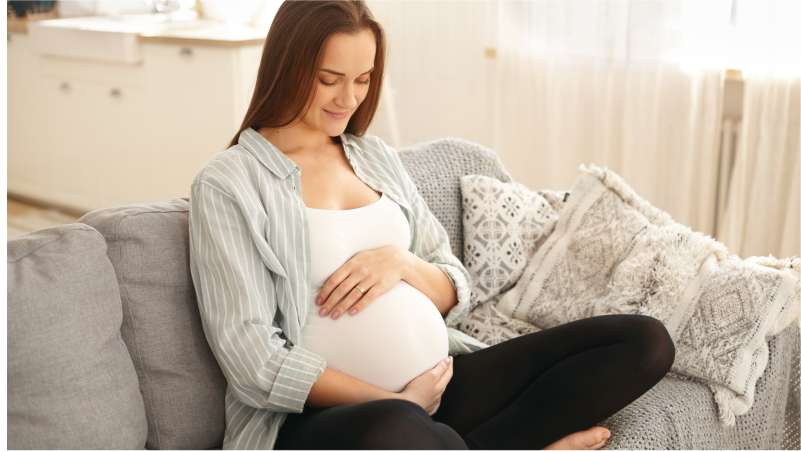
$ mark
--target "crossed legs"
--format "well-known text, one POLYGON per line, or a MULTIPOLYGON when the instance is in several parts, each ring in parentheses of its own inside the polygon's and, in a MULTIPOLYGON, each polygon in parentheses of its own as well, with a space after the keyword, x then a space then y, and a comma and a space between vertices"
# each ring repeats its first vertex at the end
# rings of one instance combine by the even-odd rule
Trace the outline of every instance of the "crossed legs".
POLYGON ((644 315, 604 315, 576 321, 512 339, 488 348, 454 357, 454 374, 443 395, 439 410, 431 417, 419 405, 403 400, 384 400, 319 409, 310 408, 299 414, 290 414, 279 433, 276 449, 540 449, 574 432, 590 428, 635 400, 662 379, 673 363, 674 347, 671 338, 660 321, 644 315))

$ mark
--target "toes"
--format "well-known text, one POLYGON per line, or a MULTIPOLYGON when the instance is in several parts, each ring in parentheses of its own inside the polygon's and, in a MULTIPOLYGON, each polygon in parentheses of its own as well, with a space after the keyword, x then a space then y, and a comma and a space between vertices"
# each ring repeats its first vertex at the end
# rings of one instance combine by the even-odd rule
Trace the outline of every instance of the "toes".
POLYGON ((611 434, 607 428, 596 426, 588 430, 592 432, 593 441, 592 441, 590 449, 598 449, 604 446, 607 442, 611 434))
POLYGON ((595 450, 603 448, 607 443, 607 441, 605 438, 604 440, 591 447, 590 448, 590 449, 595 450))

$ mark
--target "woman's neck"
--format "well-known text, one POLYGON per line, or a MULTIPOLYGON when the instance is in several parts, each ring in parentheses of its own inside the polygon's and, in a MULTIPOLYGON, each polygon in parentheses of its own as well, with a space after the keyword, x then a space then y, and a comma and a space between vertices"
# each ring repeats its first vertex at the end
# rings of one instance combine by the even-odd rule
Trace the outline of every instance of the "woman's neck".
POLYGON ((318 151, 338 142, 338 137, 331 137, 320 131, 312 131, 307 128, 301 128, 298 126, 275 128, 262 128, 257 131, 285 154, 299 154, 318 151))

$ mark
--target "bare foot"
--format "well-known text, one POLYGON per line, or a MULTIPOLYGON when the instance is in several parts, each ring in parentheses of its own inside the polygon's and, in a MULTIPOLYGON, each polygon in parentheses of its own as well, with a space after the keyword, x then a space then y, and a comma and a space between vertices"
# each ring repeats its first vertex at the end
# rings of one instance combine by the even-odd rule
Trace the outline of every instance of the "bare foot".
POLYGON ((545 450, 559 450, 563 449, 586 450, 593 450, 602 448, 606 444, 608 439, 604 435, 610 432, 608 429, 600 426, 595 426, 589 429, 573 433, 562 438, 542 449, 545 450))

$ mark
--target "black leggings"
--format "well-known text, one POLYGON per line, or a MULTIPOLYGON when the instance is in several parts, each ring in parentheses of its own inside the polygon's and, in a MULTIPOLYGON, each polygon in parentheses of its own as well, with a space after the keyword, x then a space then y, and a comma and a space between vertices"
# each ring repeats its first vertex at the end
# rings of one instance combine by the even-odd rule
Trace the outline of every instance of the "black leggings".
POLYGON ((278 435, 275 449, 540 449, 571 433, 589 428, 606 419, 642 395, 664 377, 674 361, 674 344, 661 321, 645 315, 613 314, 583 319, 512 339, 478 351, 454 356, 454 373, 443 394, 438 411, 432 417, 421 407, 411 401, 388 399, 323 408, 306 407, 302 413, 289 414, 278 435))

